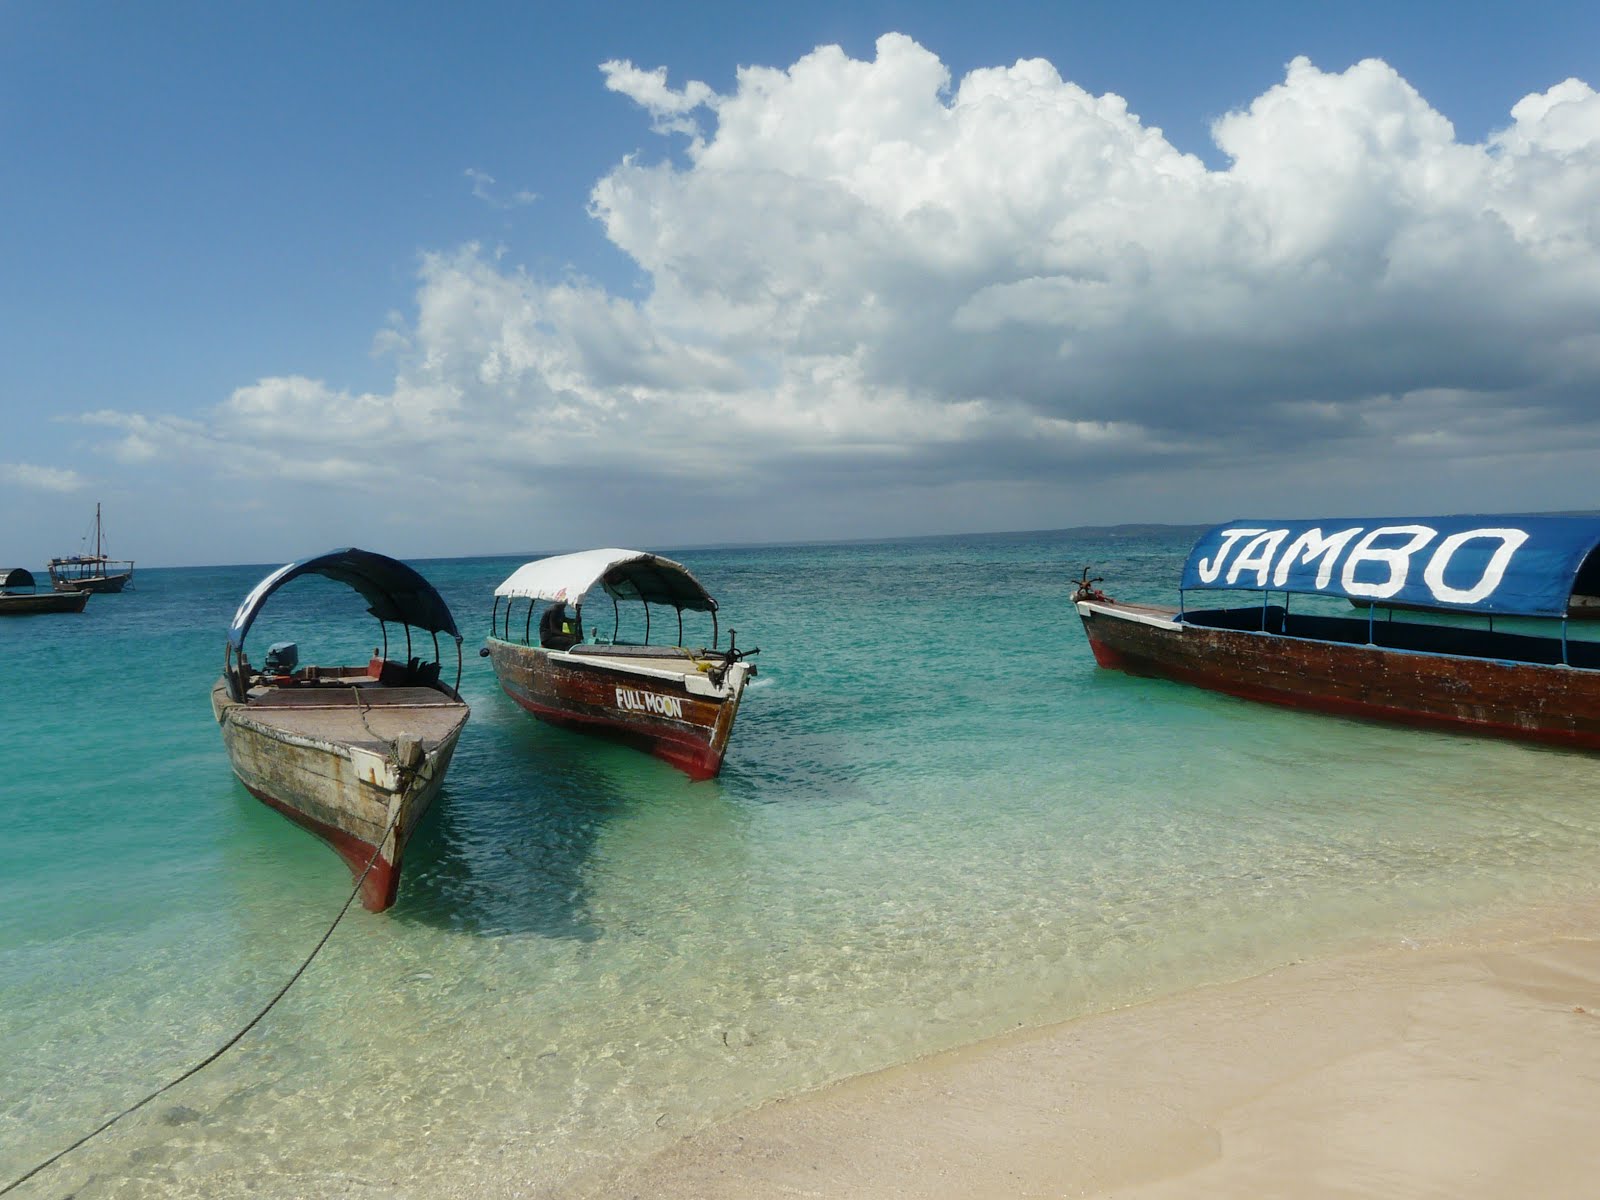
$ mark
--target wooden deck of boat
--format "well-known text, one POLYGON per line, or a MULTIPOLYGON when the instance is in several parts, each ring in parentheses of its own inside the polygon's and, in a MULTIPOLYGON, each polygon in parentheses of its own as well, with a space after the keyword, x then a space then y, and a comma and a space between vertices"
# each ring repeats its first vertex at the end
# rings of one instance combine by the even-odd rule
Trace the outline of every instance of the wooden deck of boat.
POLYGON ((466 720, 468 705, 427 687, 369 687, 334 687, 270 689, 251 698, 240 715, 258 725, 290 734, 381 751, 402 733, 420 737, 426 747, 433 747, 451 735, 466 720))
POLYGON ((380 687, 369 681, 362 683, 347 680, 344 686, 285 688, 252 689, 249 704, 253 708, 433 707, 456 707, 459 703, 433 688, 397 686, 380 687))

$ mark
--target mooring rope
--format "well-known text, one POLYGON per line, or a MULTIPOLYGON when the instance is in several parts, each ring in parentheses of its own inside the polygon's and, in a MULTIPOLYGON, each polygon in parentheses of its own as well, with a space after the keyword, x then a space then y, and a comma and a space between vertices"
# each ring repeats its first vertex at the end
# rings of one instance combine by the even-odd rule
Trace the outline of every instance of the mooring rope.
POLYGON ((108 1129, 116 1123, 213 1063, 235 1045, 271 1011, 304 973, 327 942, 359 893, 404 810, 404 806, 399 806, 348 897, 328 928, 304 960, 282 987, 263 1008, 214 1052, 179 1075, 115 1115, 93 1130, 0 1189, 0 1197, 5 1195, 108 1129))

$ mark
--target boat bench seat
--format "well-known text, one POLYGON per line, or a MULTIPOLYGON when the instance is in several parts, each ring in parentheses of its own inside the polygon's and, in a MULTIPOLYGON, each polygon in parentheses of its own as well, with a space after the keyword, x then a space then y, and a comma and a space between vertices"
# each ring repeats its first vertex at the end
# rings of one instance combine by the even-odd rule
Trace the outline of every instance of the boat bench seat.
POLYGON ((572 646, 568 652, 574 655, 593 656, 610 656, 636 658, 689 659, 696 657, 683 647, 659 645, 640 645, 595 643, 585 643, 572 646))
POLYGON ((249 702, 252 707, 279 707, 283 708, 306 707, 372 707, 448 705, 457 703, 435 689, 424 687, 376 687, 364 686, 273 688, 258 696, 252 695, 249 702))

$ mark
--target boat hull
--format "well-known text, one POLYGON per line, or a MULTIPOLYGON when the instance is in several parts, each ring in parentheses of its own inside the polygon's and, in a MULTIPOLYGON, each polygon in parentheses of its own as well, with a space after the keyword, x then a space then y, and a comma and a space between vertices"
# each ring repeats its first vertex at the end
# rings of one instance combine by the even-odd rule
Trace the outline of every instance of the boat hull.
POLYGON ((107 576, 88 576, 80 578, 67 577, 52 580, 52 587, 59 592, 83 591, 104 594, 122 592, 131 579, 131 571, 107 576))
POLYGON ((705 674, 696 670, 675 678, 673 672, 633 669, 601 658, 570 654, 493 638, 486 639, 489 655, 504 692, 531 714, 552 724, 622 740, 670 763, 699 781, 719 774, 750 668, 743 661, 730 667, 721 686, 713 685, 705 674))
POLYGON ((0 594, 0 615, 20 615, 63 612, 82 613, 90 596, 88 590, 70 591, 37 592, 30 594, 0 594))
MULTIPOLYGON (((416 736, 417 746, 409 771, 398 760, 404 750, 384 746, 382 740, 364 746, 349 738, 317 731, 302 708, 294 725, 286 725, 279 710, 259 709, 232 699, 223 680, 212 689, 212 704, 234 772, 252 795, 324 840, 344 859, 356 879, 366 872, 361 888, 362 905, 372 912, 389 908, 397 897, 406 845, 442 787, 468 709, 458 701, 429 715, 430 730, 416 736)), ((406 718, 374 707, 363 723, 385 722, 395 730, 405 725, 406 718)))
POLYGON ((1600 670, 1423 652, 1177 623, 1174 610, 1080 600, 1076 607, 1098 664, 1133 674, 1168 679, 1253 700, 1359 718, 1513 738, 1587 750, 1600 750, 1600 670))

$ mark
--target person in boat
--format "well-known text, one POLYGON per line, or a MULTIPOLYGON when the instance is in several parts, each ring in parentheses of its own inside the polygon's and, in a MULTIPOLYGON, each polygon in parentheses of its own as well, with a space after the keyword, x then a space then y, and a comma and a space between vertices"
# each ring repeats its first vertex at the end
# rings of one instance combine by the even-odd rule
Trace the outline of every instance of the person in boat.
POLYGON ((540 645, 545 648, 565 651, 582 639, 575 620, 567 614, 565 602, 555 602, 541 615, 540 628, 540 645))

